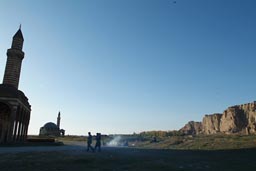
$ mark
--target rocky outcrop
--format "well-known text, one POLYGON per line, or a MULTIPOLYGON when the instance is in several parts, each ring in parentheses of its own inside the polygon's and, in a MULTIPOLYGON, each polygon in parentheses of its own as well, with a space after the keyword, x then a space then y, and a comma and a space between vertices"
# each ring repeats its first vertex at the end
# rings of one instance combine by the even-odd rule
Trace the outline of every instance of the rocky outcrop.
POLYGON ((243 110, 238 106, 232 106, 234 107, 230 107, 226 110, 224 112, 221 118, 220 127, 220 131, 223 133, 229 134, 230 133, 235 133, 243 131, 246 128, 247 124, 247 120, 245 111, 243 110))
POLYGON ((256 101, 254 101, 254 102, 230 107, 223 112, 223 114, 217 114, 205 115, 202 122, 195 122, 191 121, 187 124, 181 129, 180 130, 181 132, 188 135, 195 134, 203 133, 204 134, 212 134, 221 133, 230 134, 234 133, 249 134, 256 134, 256 101))
POLYGON ((244 112, 246 116, 247 126, 246 124, 245 132, 248 134, 256 134, 256 100, 255 102, 242 105, 239 106, 244 112))
POLYGON ((180 132, 186 135, 200 134, 202 131, 202 123, 200 122, 191 121, 187 123, 184 127, 179 130, 180 132))
POLYGON ((222 114, 217 113, 215 114, 209 115, 205 115, 202 122, 202 130, 203 128, 202 132, 206 134, 214 134, 220 132, 220 123, 222 114))

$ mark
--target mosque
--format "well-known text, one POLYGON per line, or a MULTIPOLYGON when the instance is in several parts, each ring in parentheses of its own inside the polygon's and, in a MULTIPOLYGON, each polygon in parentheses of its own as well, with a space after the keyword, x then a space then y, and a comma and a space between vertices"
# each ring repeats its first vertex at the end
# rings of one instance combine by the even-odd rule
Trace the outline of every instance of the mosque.
POLYGON ((49 122, 44 125, 44 126, 40 128, 39 136, 55 136, 53 137, 60 136, 65 136, 65 131, 64 129, 60 129, 60 122, 61 118, 60 115, 60 111, 58 114, 57 120, 57 124, 53 123, 54 122, 49 122))
MULTIPOLYGON (((2 84, 0 84, 0 144, 6 144, 26 142, 27 138, 28 128, 30 119, 31 107, 29 103, 28 99, 25 95, 19 88, 19 83, 21 71, 22 61, 24 58, 25 54, 22 49, 24 40, 22 32, 20 27, 13 37, 12 42, 11 48, 7 50, 7 58, 3 80, 2 84)), ((46 123, 43 127, 40 128, 40 136, 65 136, 65 130, 60 128, 60 111, 57 118, 57 124, 50 122, 46 123)))
POLYGON ((0 144, 5 144, 25 142, 27 138, 27 135, 30 118, 31 109, 31 105, 29 104, 28 99, 22 91, 18 89, 21 70, 22 60, 24 59, 25 53, 22 51, 23 47, 24 38, 20 27, 13 37, 12 42, 11 48, 7 50, 7 58, 4 75, 3 82, 0 86, 0 144))

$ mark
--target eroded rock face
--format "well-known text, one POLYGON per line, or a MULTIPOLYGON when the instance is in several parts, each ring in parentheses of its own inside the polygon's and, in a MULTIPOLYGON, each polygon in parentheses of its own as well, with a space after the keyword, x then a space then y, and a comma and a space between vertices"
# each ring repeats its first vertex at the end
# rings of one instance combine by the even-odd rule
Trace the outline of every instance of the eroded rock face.
POLYGON ((185 134, 189 135, 202 133, 205 134, 215 134, 220 132, 221 133, 230 134, 234 133, 251 134, 256 134, 256 101, 254 101, 254 102, 230 107, 223 112, 223 114, 219 114, 205 115, 202 122, 197 122, 191 121, 184 126, 180 131, 185 134))
POLYGON ((243 111, 244 109, 244 111, 246 115, 247 124, 245 129, 245 133, 248 134, 256 134, 256 102, 254 102, 252 103, 244 104, 239 106, 243 111))
POLYGON ((230 107, 226 110, 224 112, 221 118, 220 127, 220 131, 223 133, 228 133, 226 134, 233 133, 237 133, 243 131, 243 129, 245 129, 247 125, 247 120, 245 111, 243 110, 238 106, 232 106, 234 107, 230 107))
POLYGON ((249 111, 247 114, 248 125, 247 126, 245 130, 246 134, 256 134, 256 112, 254 111, 249 111))
POLYGON ((198 134, 202 132, 202 123, 200 122, 191 121, 187 123, 184 127, 179 130, 181 132, 185 134, 186 135, 191 135, 198 134))
POLYGON ((202 124, 203 133, 206 134, 214 134, 220 132, 220 122, 222 115, 222 114, 217 113, 215 114, 209 115, 205 115, 203 119, 202 124))

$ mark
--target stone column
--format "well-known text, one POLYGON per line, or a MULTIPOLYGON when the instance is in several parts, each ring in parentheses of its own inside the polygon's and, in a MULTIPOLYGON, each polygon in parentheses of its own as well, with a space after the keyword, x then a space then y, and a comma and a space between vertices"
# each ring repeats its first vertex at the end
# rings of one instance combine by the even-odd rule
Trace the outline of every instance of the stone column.
POLYGON ((9 122, 2 122, 3 127, 2 128, 2 134, 0 138, 0 142, 2 143, 6 143, 7 141, 8 132, 9 122))
POLYGON ((21 109, 19 113, 19 118, 18 122, 19 122, 17 133, 17 137, 16 142, 17 140, 19 143, 21 135, 22 119, 23 110, 24 110, 21 106, 21 109))
POLYGON ((21 141, 24 142, 25 130, 25 124, 26 112, 27 112, 25 108, 24 107, 22 119, 22 123, 21 136, 21 141))
POLYGON ((14 122, 16 118, 17 108, 17 106, 13 106, 11 110, 11 115, 9 119, 8 131, 7 136, 7 141, 8 143, 13 142, 13 134, 14 122))
POLYGON ((20 131, 19 141, 21 142, 23 137, 23 133, 24 121, 24 117, 25 109, 23 108, 21 115, 20 127, 19 131, 20 131))
POLYGON ((2 123, 0 120, 2 127, 1 131, 0 129, 1 133, 0 136, 1 134, 0 139, 0 143, 3 143, 4 142, 5 130, 5 124, 2 120, 2 123))
POLYGON ((25 139, 27 139, 28 128, 30 119, 30 113, 31 112, 27 111, 26 123, 25 130, 25 139))
POLYGON ((17 138, 17 129, 19 122, 19 115, 20 111, 20 107, 19 105, 16 113, 15 123, 13 137, 13 141, 16 142, 17 138))
POLYGON ((24 143, 25 139, 25 133, 26 123, 27 111, 24 112, 23 120, 22 133, 22 140, 24 143))

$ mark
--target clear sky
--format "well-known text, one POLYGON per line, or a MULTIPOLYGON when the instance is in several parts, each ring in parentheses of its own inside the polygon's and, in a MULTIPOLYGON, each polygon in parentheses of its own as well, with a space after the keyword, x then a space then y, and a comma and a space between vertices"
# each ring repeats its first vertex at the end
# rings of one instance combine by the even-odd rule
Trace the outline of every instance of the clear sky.
POLYGON ((153 130, 168 130, 179 129, 190 120, 201 121, 205 114, 221 113, 229 106, 246 103, 256 100, 255 80, 256 48, 256 0, 176 0, 176 4, 173 0, 26 0, 0 0, 0 78, 3 78, 6 59, 6 51, 11 45, 12 37, 18 29, 20 23, 22 26, 25 57, 23 61, 19 87, 27 96, 32 107, 29 134, 38 134, 41 126, 50 121, 56 122, 57 114, 61 111, 61 127, 65 129, 67 134, 85 135, 89 130, 94 134, 98 132, 109 134, 116 133, 129 133, 153 130))

